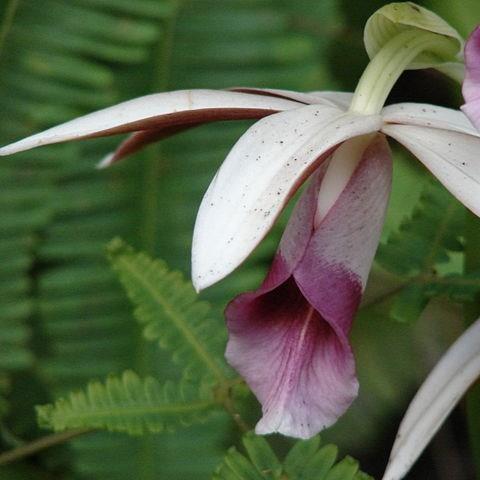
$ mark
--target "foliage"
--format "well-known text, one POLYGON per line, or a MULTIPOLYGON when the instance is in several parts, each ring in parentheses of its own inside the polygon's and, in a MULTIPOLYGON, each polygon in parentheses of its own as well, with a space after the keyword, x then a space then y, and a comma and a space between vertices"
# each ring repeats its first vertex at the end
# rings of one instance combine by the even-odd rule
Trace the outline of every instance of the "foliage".
POLYGON ((334 445, 327 445, 320 447, 320 440, 318 436, 306 441, 298 441, 289 452, 281 464, 265 439, 249 433, 243 437, 243 444, 247 452, 247 457, 233 447, 229 450, 222 463, 217 469, 213 476, 213 480, 229 480, 233 479, 258 480, 266 479, 271 480, 356 480, 367 480, 372 478, 359 470, 359 464, 349 456, 335 464, 337 458, 338 450, 334 445))
POLYGON ((393 318, 402 321, 415 321, 422 312, 433 292, 437 294, 447 291, 452 272, 456 268, 453 253, 464 251, 460 236, 463 229, 463 208, 439 183, 427 182, 417 205, 409 217, 404 220, 396 231, 392 232, 386 242, 380 247, 376 258, 380 265, 397 276, 401 287, 392 304, 390 313, 393 318), (443 284, 444 288, 435 288, 434 286, 443 284))
POLYGON ((180 272, 170 272, 163 261, 153 260, 143 253, 138 253, 119 239, 115 239, 109 245, 108 249, 111 262, 131 300, 137 307, 134 313, 137 319, 143 326, 143 332, 146 339, 158 342, 161 347, 169 351, 175 362, 181 365, 184 372, 192 378, 211 376, 222 381, 224 377, 223 371, 222 351, 224 343, 224 334, 208 316, 210 308, 206 302, 199 302, 190 282, 184 280, 180 272))
POLYGON ((162 385, 152 377, 141 379, 133 371, 125 371, 120 378, 112 376, 108 378, 104 384, 97 382, 90 382, 85 392, 73 392, 65 399, 61 398, 52 405, 37 407, 40 426, 58 431, 76 428, 98 428, 138 435, 148 432, 157 433, 167 430, 172 431, 180 425, 186 426, 202 418, 215 405, 212 398, 199 398, 199 390, 186 382, 176 385, 170 381, 162 385))
MULTIPOLYGON (((220 384, 212 388, 211 382, 205 383, 197 375, 202 372, 207 381, 221 366, 218 360, 213 363, 209 346, 212 339, 208 324, 204 322, 206 302, 197 302, 195 294, 178 272, 170 272, 162 261, 150 259, 145 253, 137 253, 120 239, 114 239, 108 249, 112 264, 136 308, 135 315, 144 326, 145 337, 149 340, 160 340, 159 345, 170 350, 173 358, 185 369, 192 371, 192 366, 202 366, 194 376, 176 383, 169 381, 162 385, 152 377, 142 379, 130 370, 124 372, 120 378, 111 375, 104 383, 96 381, 89 383, 85 391, 72 392, 65 398, 60 398, 53 404, 36 407, 40 426, 58 431, 78 428, 99 429, 136 435, 175 430, 203 420, 210 411, 221 406, 232 414, 232 399, 224 397, 230 395, 231 389, 220 369, 216 379, 220 384), (222 384, 228 387, 222 390, 222 384)), ((297 442, 281 465, 266 440, 249 433, 242 438, 248 454, 248 459, 232 447, 212 477, 219 480, 232 478, 271 479, 315 479, 365 480, 371 478, 358 471, 358 463, 348 456, 336 465, 337 448, 330 444, 319 449, 319 438, 297 442)))

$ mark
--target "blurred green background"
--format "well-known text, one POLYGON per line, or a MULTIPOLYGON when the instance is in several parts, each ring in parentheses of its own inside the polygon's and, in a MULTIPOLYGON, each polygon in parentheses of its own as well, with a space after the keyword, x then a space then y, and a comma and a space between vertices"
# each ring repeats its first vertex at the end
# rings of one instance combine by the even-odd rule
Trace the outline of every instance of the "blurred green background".
MULTIPOLYGON (((44 148, 0 161, 0 447, 3 451, 42 434, 35 425, 34 407, 98 378, 130 368, 162 378, 173 378, 177 375, 165 358, 142 342, 128 302, 105 259, 104 245, 116 235, 167 261, 170 266, 189 273, 191 236, 197 207, 212 176, 248 122, 204 126, 154 146, 106 172, 94 170, 95 163, 118 143, 119 137, 44 148)), ((355 0, 0 0, 0 143, 4 144, 84 113, 151 92, 188 88, 219 88, 251 86, 306 90, 353 90, 368 60, 363 48, 362 28, 369 15, 386 2, 355 0)), ((363 470, 378 477, 383 471, 399 420, 417 385, 463 326, 458 306, 440 297, 434 299, 414 324, 396 320, 388 301, 390 276, 378 264, 372 275, 365 303, 355 324, 354 342, 362 391, 353 408, 339 423, 321 436, 360 460, 363 470), (377 293, 385 288, 385 298, 377 293)), ((211 422, 172 434, 151 435, 137 439, 121 435, 101 433, 85 436, 0 470, 0 479, 207 479, 227 447, 238 443, 239 437, 229 418, 220 414, 211 422)), ((473 478, 461 405, 408 478, 445 480, 473 478)), ((426 188, 431 188, 428 175, 404 153, 395 152, 395 183, 383 240, 391 238, 422 200, 426 188)), ((239 292, 257 286, 265 272, 285 222, 285 217, 242 269, 203 295, 215 305, 219 327, 224 329, 221 312, 226 302, 239 292)), ((405 73, 388 101, 421 101, 456 107, 461 104, 459 87, 438 74, 429 71, 405 73)), ((465 35, 480 21, 479 0, 417 2, 434 10, 465 35)), ((253 423, 260 413, 253 398, 247 415, 253 423)), ((273 439, 280 453, 292 443, 288 439, 273 439)), ((448 257, 448 269, 455 271, 457 261, 454 255, 448 257)))

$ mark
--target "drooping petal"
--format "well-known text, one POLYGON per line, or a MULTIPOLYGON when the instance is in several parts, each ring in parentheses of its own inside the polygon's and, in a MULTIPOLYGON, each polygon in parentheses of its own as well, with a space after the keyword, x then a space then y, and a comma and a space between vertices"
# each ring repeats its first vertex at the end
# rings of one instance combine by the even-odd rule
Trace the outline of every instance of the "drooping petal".
POLYGON ((467 115, 475 126, 480 129, 480 25, 473 32, 466 43, 465 50, 465 79, 462 87, 462 91, 466 104, 462 106, 462 109, 467 115))
POLYGON ((475 380, 480 377, 480 320, 477 320, 471 327, 462 334, 443 356, 422 385, 410 405, 400 426, 383 480, 399 480, 405 476, 449 414, 475 380))
POLYGON ((392 168, 391 152, 384 135, 377 135, 364 152, 361 160, 345 189, 315 231, 301 261, 297 266, 293 274, 296 281, 308 301, 329 323, 339 336, 345 340, 354 314, 358 307, 378 244, 382 228, 391 188, 392 168))
POLYGON ((347 92, 325 91, 299 92, 280 89, 267 89, 255 88, 239 87, 231 89, 234 91, 264 95, 269 95, 277 97, 284 98, 306 104, 318 104, 332 106, 347 110, 353 97, 353 93, 347 92))
POLYGON ((228 307, 226 313, 230 335, 226 354, 229 361, 243 376, 262 404, 263 416, 256 429, 260 434, 277 432, 296 437, 307 438, 333 423, 348 407, 356 396, 358 388, 353 357, 348 341, 348 335, 378 242, 391 183, 391 161, 388 146, 383 136, 379 136, 365 152, 359 165, 337 201, 318 228, 314 231, 314 220, 316 205, 315 192, 322 180, 323 171, 316 173, 309 187, 303 194, 292 215, 271 269, 264 283, 257 292, 240 295, 228 307), (295 240, 299 240, 299 252, 295 255, 295 240), (305 235, 309 241, 305 248, 305 239, 305 235))
POLYGON ((226 354, 229 363, 240 372, 262 404, 263 417, 257 425, 256 432, 262 434, 277 432, 297 438, 308 438, 330 425, 345 411, 357 394, 358 386, 355 376, 354 360, 350 349, 345 347, 331 328, 307 302, 291 277, 276 290, 251 299, 248 294, 239 297, 231 303, 227 311, 229 338, 226 354))
POLYGON ((382 117, 386 123, 397 124, 414 125, 447 130, 454 131, 480 137, 480 133, 472 124, 466 115, 460 111, 434 105, 414 103, 401 103, 387 106, 382 111, 382 117))
POLYGON ((379 115, 366 116, 347 113, 333 107, 318 105, 310 105, 288 112, 282 112, 260 120, 245 133, 233 148, 217 173, 205 195, 198 213, 194 234, 192 256, 192 278, 197 289, 202 289, 216 282, 232 271, 247 257, 268 231, 288 200, 302 182, 329 154, 338 145, 349 138, 377 131, 383 123, 379 115))
POLYGON ((383 126, 382 131, 397 140, 407 148, 428 168, 451 193, 476 215, 480 215, 480 163, 479 159, 480 143, 480 138, 470 135, 453 131, 408 125, 396 125, 391 124, 383 126))
POLYGON ((4 147, 0 149, 0 155, 6 155, 44 145, 66 141, 150 129, 170 128, 181 125, 189 125, 224 120, 258 118, 280 111, 296 108, 301 105, 297 102, 275 97, 234 92, 209 90, 184 90, 149 95, 125 102, 78 118, 4 147))

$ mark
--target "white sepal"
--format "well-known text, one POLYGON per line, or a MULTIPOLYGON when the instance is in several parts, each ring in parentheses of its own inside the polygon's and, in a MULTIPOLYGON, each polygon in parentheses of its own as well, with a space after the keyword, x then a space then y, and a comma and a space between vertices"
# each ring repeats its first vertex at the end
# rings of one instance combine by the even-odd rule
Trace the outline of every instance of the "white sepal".
POLYGON ((445 129, 408 125, 387 124, 383 126, 382 132, 394 138, 408 149, 426 166, 451 193, 476 215, 480 217, 480 164, 479 160, 480 144, 480 139, 477 134, 473 135, 445 129))
MULTIPOLYGON (((266 114, 295 108, 302 105, 296 102, 276 97, 218 90, 184 90, 152 94, 127 101, 116 105, 75 119, 1 148, 0 155, 8 155, 44 145, 85 138, 115 134, 160 127, 210 121, 224 117, 231 118, 245 118, 246 111, 266 111, 266 114)), ((263 116, 253 113, 252 118, 263 116)))
POLYGON ((400 426, 383 480, 400 480, 405 476, 449 414, 471 385, 480 375, 480 318, 459 337, 444 355, 429 375, 412 401, 400 426))
POLYGON ((366 116, 347 113, 334 107, 318 105, 300 107, 294 111, 283 112, 266 117, 255 124, 244 134, 233 148, 217 173, 205 195, 199 210, 194 232, 192 255, 192 279, 197 290, 205 288, 220 280, 236 268, 251 252, 267 233, 290 197, 303 181, 336 146, 349 138, 377 131, 383 123, 379 115, 366 116))
POLYGON ((429 104, 415 103, 400 103, 387 106, 382 111, 382 117, 386 123, 410 125, 414 125, 459 132, 478 137, 480 137, 480 133, 473 125, 465 114, 461 111, 429 104))

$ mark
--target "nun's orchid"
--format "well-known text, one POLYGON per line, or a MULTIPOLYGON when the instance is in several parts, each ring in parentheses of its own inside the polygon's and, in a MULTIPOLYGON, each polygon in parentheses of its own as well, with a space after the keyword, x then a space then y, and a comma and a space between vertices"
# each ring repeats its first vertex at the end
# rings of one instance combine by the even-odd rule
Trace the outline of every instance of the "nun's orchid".
POLYGON ((306 176, 316 170, 312 183, 303 196, 289 223, 269 274, 260 289, 254 293, 242 295, 232 302, 226 312, 230 336, 227 352, 227 359, 244 377, 262 403, 264 416, 256 428, 261 433, 276 431, 296 437, 307 438, 335 421, 347 408, 355 396, 357 388, 354 364, 347 338, 354 315, 358 307, 378 241, 390 188, 390 155, 384 135, 388 134, 408 148, 457 198, 478 215, 480 211, 480 164, 477 160, 480 149, 480 135, 461 112, 428 105, 400 104, 385 107, 379 115, 364 116, 346 112, 334 107, 308 106, 270 116, 255 124, 236 144, 216 175, 200 207, 194 236, 193 263, 194 281, 199 289, 216 282, 241 263, 269 229, 285 203, 306 176))
POLYGON ((462 107, 462 109, 476 127, 480 130, 480 25, 473 32, 466 43, 465 50, 465 79, 463 85, 462 92, 466 103, 462 107))
POLYGON ((263 417, 256 427, 259 433, 277 432, 306 439, 333 422, 346 410, 356 395, 358 386, 348 336, 365 285, 378 242, 390 190, 391 157, 385 136, 390 136, 410 150, 458 199, 479 216, 480 212, 480 135, 462 112, 430 105, 406 103, 383 107, 387 95, 401 72, 417 58, 423 61, 444 57, 438 53, 446 50, 446 60, 458 50, 459 40, 437 18, 424 24, 436 26, 432 32, 423 27, 424 9, 409 4, 394 4, 388 18, 379 17, 384 27, 371 30, 382 34, 372 46, 374 56, 359 83, 355 94, 324 92, 299 93, 287 91, 243 88, 232 91, 197 90, 163 93, 144 97, 77 119, 0 149, 0 156, 46 144, 124 132, 136 132, 102 163, 108 165, 153 141, 208 121, 260 118, 237 142, 216 174, 200 206, 195 227, 192 256, 192 279, 197 290, 206 288, 229 274, 247 257, 267 233, 290 198, 308 177, 312 177, 290 220, 267 278, 256 292, 238 296, 226 311, 230 335, 227 351, 228 361, 241 373, 263 405, 263 417), (417 57, 430 49, 434 57, 417 57), (389 27, 400 21, 398 31, 389 27))
POLYGON ((384 135, 375 134, 358 137, 344 143, 336 151, 329 168, 346 169, 354 158, 358 166, 333 206, 324 208, 325 196, 329 179, 324 167, 318 169, 293 212, 268 275, 258 291, 241 295, 231 302, 226 312, 230 336, 226 354, 228 360, 246 379, 263 406, 264 416, 257 426, 257 433, 281 432, 287 435, 305 438, 332 424, 348 407, 355 397, 358 389, 353 356, 348 341, 348 334, 364 288, 381 230, 391 184, 391 156, 384 135))
POLYGON ((476 214, 480 214, 480 135, 462 112, 430 105, 406 103, 387 106, 380 113, 367 115, 346 110, 352 94, 318 93, 304 94, 277 90, 244 89, 235 92, 199 90, 164 93, 138 99, 75 120, 0 149, 3 155, 50 143, 135 130, 129 141, 134 148, 122 147, 108 159, 113 161, 141 146, 145 139, 159 138, 198 124, 219 119, 266 117, 251 126, 233 148, 215 176, 201 204, 195 228, 192 259, 194 283, 197 289, 205 288, 227 275, 243 261, 267 233, 287 202, 306 178, 315 172, 289 223, 268 276, 258 291, 240 296, 231 303, 226 312, 230 337, 227 349, 228 360, 244 377, 263 405, 264 415, 256 430, 262 433, 277 431, 291 436, 307 438, 335 421, 349 406, 357 392, 354 362, 348 339, 348 334, 363 291, 378 241, 390 190, 391 156, 384 135, 391 136, 410 150, 453 194, 476 214))

